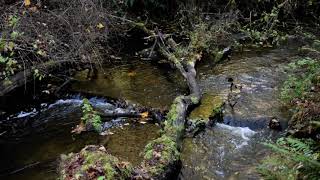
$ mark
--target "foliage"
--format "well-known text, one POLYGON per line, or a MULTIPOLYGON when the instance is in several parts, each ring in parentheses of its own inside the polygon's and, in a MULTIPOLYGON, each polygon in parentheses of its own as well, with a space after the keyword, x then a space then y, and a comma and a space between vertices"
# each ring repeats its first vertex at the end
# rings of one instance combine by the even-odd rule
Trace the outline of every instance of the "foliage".
POLYGON ((2 70, 0 73, 0 77, 5 78, 3 79, 7 79, 10 76, 14 74, 18 67, 17 63, 18 62, 13 59, 14 58, 8 57, 4 57, 0 55, 0 66, 2 70))
POLYGON ((96 132, 100 133, 102 131, 102 127, 101 125, 102 123, 101 118, 93 108, 88 99, 84 98, 86 99, 83 99, 82 108, 81 106, 83 115, 81 119, 81 120, 86 126, 87 127, 92 127, 96 132))
POLYGON ((16 28, 19 24, 19 22, 20 18, 15 15, 10 15, 7 20, 5 26, 10 30, 8 34, 2 33, 0 37, 0 80, 4 80, 2 79, 8 80, 9 77, 15 74, 15 72, 16 72, 21 69, 21 65, 19 64, 15 58, 16 53, 15 50, 17 46, 16 41, 20 40, 18 39, 24 34, 17 31, 16 28))
POLYGON ((34 69, 33 74, 35 79, 37 79, 41 81, 44 77, 45 79, 46 74, 42 73, 40 73, 39 69, 34 69))
POLYGON ((317 82, 320 75, 320 62, 317 60, 312 59, 308 58, 304 58, 289 64, 287 68, 287 69, 291 71, 291 73, 296 72, 296 74, 292 75, 293 74, 289 75, 289 77, 285 82, 281 92, 281 97, 285 102, 289 102, 296 98, 303 99, 307 98, 310 94, 315 85, 320 82, 317 82))
POLYGON ((258 168, 258 171, 267 179, 278 179, 282 180, 289 179, 315 179, 315 180, 320 178, 320 153, 319 144, 309 139, 301 139, 301 140, 288 137, 288 138, 279 138, 275 144, 271 143, 263 143, 268 147, 272 149, 275 153, 265 160, 263 162, 258 168))

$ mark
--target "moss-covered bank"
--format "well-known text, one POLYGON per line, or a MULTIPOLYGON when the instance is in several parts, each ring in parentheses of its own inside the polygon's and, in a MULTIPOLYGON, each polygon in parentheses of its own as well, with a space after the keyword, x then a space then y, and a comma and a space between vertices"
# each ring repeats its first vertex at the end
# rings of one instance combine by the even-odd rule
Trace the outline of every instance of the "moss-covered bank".
POLYGON ((122 162, 117 158, 107 153, 106 149, 102 146, 95 146, 91 145, 84 148, 78 153, 71 153, 67 155, 62 155, 60 165, 60 172, 59 179, 72 179, 76 180, 87 179, 97 179, 101 180, 104 179, 108 180, 117 179, 127 179, 132 176, 133 169, 129 162, 122 162))

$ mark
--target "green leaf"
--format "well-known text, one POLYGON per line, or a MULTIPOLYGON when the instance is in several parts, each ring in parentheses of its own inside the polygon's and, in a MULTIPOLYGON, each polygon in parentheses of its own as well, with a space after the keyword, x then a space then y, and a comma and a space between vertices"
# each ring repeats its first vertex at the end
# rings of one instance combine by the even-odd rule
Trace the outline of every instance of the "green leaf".
POLYGON ((96 179, 99 180, 105 180, 105 177, 104 176, 100 176, 96 179))
POLYGON ((6 58, 0 55, 0 63, 6 63, 8 59, 9 58, 6 58))

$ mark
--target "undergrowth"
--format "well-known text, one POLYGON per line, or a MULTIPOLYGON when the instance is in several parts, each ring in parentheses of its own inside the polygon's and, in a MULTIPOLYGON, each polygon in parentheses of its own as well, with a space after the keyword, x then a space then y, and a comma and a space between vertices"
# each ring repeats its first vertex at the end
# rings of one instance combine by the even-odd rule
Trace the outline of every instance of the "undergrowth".
POLYGON ((317 60, 309 58, 304 58, 289 64, 287 68, 290 72, 291 70, 289 77, 285 82, 281 92, 281 98, 284 102, 289 103, 289 102, 298 98, 301 100, 305 99, 312 95, 315 91, 316 86, 319 85, 320 81, 319 76, 320 78, 320 64, 319 60, 317 60))
POLYGON ((274 153, 264 160, 258 168, 258 170, 265 179, 278 179, 283 180, 308 179, 315 180, 320 179, 320 130, 320 63, 319 58, 311 58, 305 57, 289 64, 286 69, 289 74, 288 78, 284 83, 280 96, 284 104, 288 105, 293 114, 289 122, 288 133, 290 137, 277 139, 276 143, 265 143, 263 144, 272 149, 274 153))
POLYGON ((282 138, 278 139, 276 143, 264 143, 267 147, 271 148, 275 153, 263 161, 262 165, 258 166, 258 171, 263 175, 265 179, 275 179, 286 180, 305 179, 316 180, 320 178, 320 156, 319 145, 314 141, 310 139, 298 139, 287 137, 289 138, 282 138))

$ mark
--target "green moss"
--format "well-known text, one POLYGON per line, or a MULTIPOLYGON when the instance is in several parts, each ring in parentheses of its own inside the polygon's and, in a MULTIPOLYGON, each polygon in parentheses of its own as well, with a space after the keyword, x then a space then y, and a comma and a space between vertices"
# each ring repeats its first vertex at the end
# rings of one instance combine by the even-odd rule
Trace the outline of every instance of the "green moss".
POLYGON ((214 62, 216 63, 220 62, 223 56, 223 52, 221 51, 215 53, 215 57, 214 62))
POLYGON ((191 102, 194 104, 198 104, 199 102, 199 98, 194 96, 191 97, 191 102))
POLYGON ((172 104, 169 112, 167 113, 166 120, 167 123, 171 123, 173 121, 177 119, 178 115, 178 107, 176 103, 172 104))
POLYGON ((192 111, 190 115, 190 119, 198 119, 209 120, 209 118, 213 117, 220 113, 221 113, 224 103, 223 99, 219 96, 214 95, 207 93, 205 93, 202 98, 200 106, 199 106, 192 111))
POLYGON ((108 180, 115 179, 126 179, 130 177, 133 170, 132 169, 131 165, 126 163, 126 165, 121 167, 119 160, 115 157, 107 153, 103 147, 93 146, 88 146, 83 149, 78 153, 74 154, 73 152, 68 155, 63 155, 61 158, 60 169, 60 178, 63 179, 67 177, 82 177, 87 178, 89 174, 97 178, 103 177, 108 180))
POLYGON ((102 129, 102 123, 101 118, 93 108, 88 99, 84 98, 83 100, 82 107, 82 112, 83 116, 81 117, 82 123, 83 123, 87 126, 85 127, 90 127, 89 130, 91 130, 91 128, 96 131, 96 132, 101 133, 102 129))
POLYGON ((179 158, 180 153, 177 149, 177 145, 175 141, 170 136, 164 135, 159 138, 150 142, 150 143, 146 145, 144 153, 144 161, 143 163, 147 171, 152 175, 157 175, 164 171, 166 166, 168 166, 176 162, 179 158))

